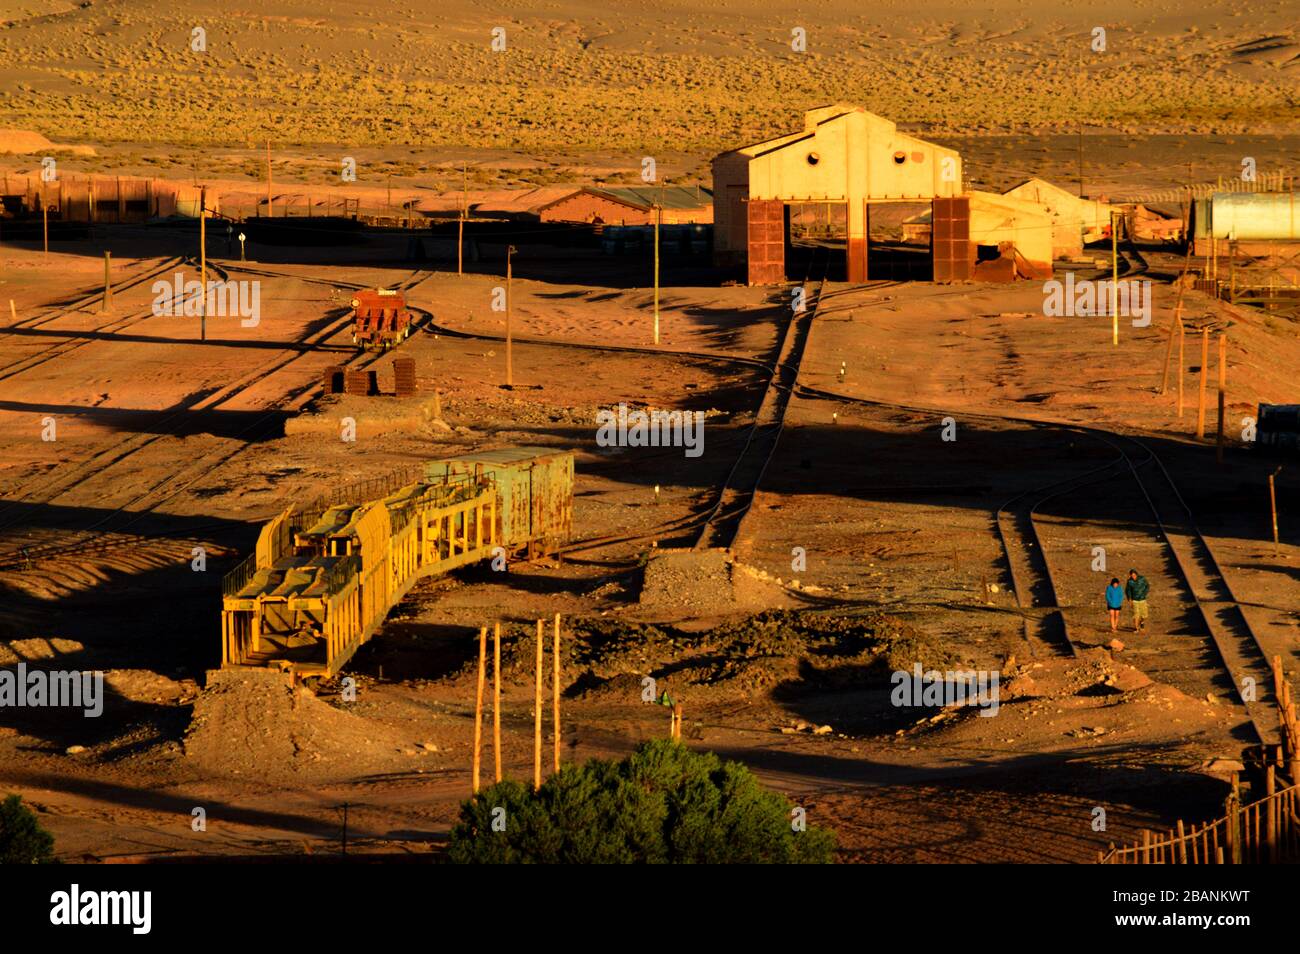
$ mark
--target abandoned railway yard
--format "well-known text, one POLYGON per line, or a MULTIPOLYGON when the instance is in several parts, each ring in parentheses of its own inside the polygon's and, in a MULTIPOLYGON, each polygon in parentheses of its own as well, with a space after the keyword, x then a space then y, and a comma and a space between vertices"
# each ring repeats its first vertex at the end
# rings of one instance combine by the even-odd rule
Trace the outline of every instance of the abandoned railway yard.
POLYGON ((1154 880, 1116 881, 1115 864, 1215 864, 1196 902, 1233 917, 1242 867, 1300 858, 1300 385, 1298 43, 1286 11, 1257 3, 1246 25, 1223 3, 1176 15, 1143 0, 1088 14, 995 8, 1015 22, 1006 34, 934 1, 871 15, 832 0, 812 31, 749 2, 723 13, 512 8, 499 27, 455 1, 433 19, 450 30, 444 51, 410 12, 382 3, 374 24, 293 0, 275 14, 241 13, 227 26, 143 25, 131 0, 38 15, 0 2, 0 71, 26 77, 19 54, 94 35, 108 64, 142 61, 160 95, 62 63, 1 98, 0 192, 0 861, 78 864, 49 904, 74 908, 123 864, 161 892, 172 864, 603 863, 1075 864, 1107 884, 1095 916, 1143 910, 1154 880), (216 126, 244 89, 241 70, 258 79, 266 112, 237 133, 216 126), (378 72, 350 61, 382 28, 411 46, 378 72), (149 57, 174 40, 221 69, 149 57), (178 88, 192 86, 209 119, 171 109, 178 88), (467 113, 492 88, 512 106, 467 113), (360 79, 341 94, 321 64, 360 79))
MULTIPOLYGON (((104 715, 70 720, 38 709, 6 711, 4 780, 44 810, 69 858, 119 860, 221 853, 240 857, 332 851, 345 801, 353 851, 436 853, 470 784, 477 629, 504 623, 503 740, 505 773, 528 776, 532 753, 531 620, 564 620, 562 758, 618 755, 668 729, 667 709, 643 703, 643 676, 681 704, 688 739, 744 761, 811 812, 834 817, 844 860, 1092 860, 1099 848, 1216 808, 1216 778, 1253 744, 1277 744, 1268 659, 1292 654, 1295 576, 1267 536, 1267 464, 1235 441, 1223 469, 1158 390, 1171 301, 1146 329, 1126 330, 1124 367, 1102 372, 1089 357, 1108 345, 1106 323, 1026 316, 1037 290, 819 281, 804 313, 791 312, 785 287, 665 289, 660 348, 649 343, 650 290, 512 279, 512 388, 503 388, 504 318, 489 307, 499 276, 434 268, 213 262, 223 273, 259 275, 264 312, 256 328, 217 318, 200 342, 194 318, 149 315, 149 275, 195 265, 167 257, 168 237, 127 237, 123 248, 157 242, 156 255, 120 253, 111 315, 89 304, 91 282, 36 268, 39 251, 15 258, 15 308, 43 319, 10 329, 4 416, 32 433, 6 449, 5 565, 8 664, 104 672, 104 715), (283 509, 421 464, 499 445, 574 452, 572 536, 548 556, 479 565, 418 580, 345 669, 314 681, 311 703, 274 702, 282 674, 221 674, 220 577, 253 550, 258 527, 283 509), (1001 715, 891 708, 888 669, 911 653, 928 668, 1002 673, 1001 715), (419 330, 394 352, 356 352, 338 318, 356 284, 404 287, 419 330), (706 451, 694 458, 682 447, 600 446, 597 414, 617 405, 702 412, 706 451), (1116 572, 1137 564, 1161 594, 1150 635, 1111 634, 1097 611, 1096 547, 1116 572), (324 395, 319 382, 334 365, 375 367, 386 391, 394 354, 415 360, 414 395, 324 395), (173 819, 189 802, 208 805, 209 829, 199 833, 173 819), (1244 704, 1233 684, 1243 674, 1259 680, 1258 702, 1244 704), (1109 805, 1106 832, 1091 830, 1093 805, 1109 805), (1224 586, 1244 617, 1220 618, 1224 586), (933 789, 970 794, 938 803, 919 796, 933 789), (54 419, 58 440, 41 441, 42 418, 54 419)), ((1278 354, 1299 344, 1244 316, 1234 327, 1233 420, 1284 386, 1278 354)))

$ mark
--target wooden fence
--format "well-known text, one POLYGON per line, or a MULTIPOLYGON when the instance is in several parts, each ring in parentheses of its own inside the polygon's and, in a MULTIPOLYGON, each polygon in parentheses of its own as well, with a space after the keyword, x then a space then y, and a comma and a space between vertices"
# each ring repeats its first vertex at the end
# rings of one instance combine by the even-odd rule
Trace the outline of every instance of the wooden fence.
POLYGON ((1267 796, 1257 801, 1241 806, 1236 786, 1226 800, 1223 816, 1204 824, 1185 826, 1181 820, 1168 832, 1143 831, 1141 843, 1121 848, 1111 846, 1108 851, 1097 853, 1100 864, 1218 864, 1273 863, 1294 859, 1300 846, 1300 786, 1292 785, 1277 791, 1274 765, 1266 768, 1267 796))
POLYGON ((1218 193, 1233 192, 1263 193, 1293 191, 1296 177, 1286 171, 1272 172, 1258 172, 1253 180, 1243 180, 1236 176, 1226 177, 1221 176, 1217 181, 1191 184, 1163 189, 1120 193, 1111 198, 1112 203, 1178 203, 1193 199, 1207 198, 1218 193))
POLYGON ((1113 843, 1106 852, 1098 852, 1099 864, 1219 864, 1276 863, 1300 858, 1300 787, 1297 772, 1300 767, 1300 726, 1297 722, 1290 686, 1284 675, 1280 655, 1272 659, 1275 698, 1278 708, 1282 745, 1269 747, 1270 763, 1264 766, 1265 797, 1242 806, 1235 774, 1222 816, 1209 822, 1187 826, 1179 819, 1175 828, 1163 833, 1144 829, 1139 843, 1118 849, 1113 843), (1279 774, 1289 781, 1284 787, 1279 787, 1279 774))

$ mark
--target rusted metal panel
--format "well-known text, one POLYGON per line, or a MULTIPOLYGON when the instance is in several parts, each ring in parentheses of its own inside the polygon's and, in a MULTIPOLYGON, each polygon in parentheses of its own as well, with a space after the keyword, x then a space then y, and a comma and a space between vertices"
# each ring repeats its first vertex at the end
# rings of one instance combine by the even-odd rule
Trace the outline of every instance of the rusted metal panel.
POLYGON ((780 284, 785 279, 785 237, 784 204, 781 200, 751 200, 747 203, 748 285, 780 284))
POLYGON ((344 374, 344 389, 347 394, 364 396, 371 394, 372 373, 365 370, 347 370, 344 374))
POLYGON ((932 249, 934 281, 939 282, 969 281, 973 276, 975 261, 975 251, 970 239, 970 204, 968 196, 946 198, 935 198, 932 202, 932 249))
POLYGON ((431 462, 425 470, 431 480, 454 474, 479 474, 493 480, 498 492, 498 539, 507 548, 534 546, 547 550, 568 538, 571 532, 574 477, 574 461, 572 452, 536 447, 523 447, 487 451, 468 457, 431 462))
POLYGON ((427 476, 378 499, 355 500, 327 511, 288 509, 263 528, 255 556, 223 581, 222 666, 280 666, 301 677, 337 674, 360 645, 373 634, 418 577, 489 559, 498 543, 511 549, 550 550, 569 537, 572 527, 573 453, 535 447, 506 449, 426 464, 427 476))
POLYGON ((322 370, 322 383, 326 394, 341 393, 344 389, 344 367, 341 365, 333 365, 322 370))
POLYGON ((417 389, 416 376, 416 366, 413 358, 404 357, 394 359, 393 365, 395 392, 398 397, 407 397, 415 394, 417 389))

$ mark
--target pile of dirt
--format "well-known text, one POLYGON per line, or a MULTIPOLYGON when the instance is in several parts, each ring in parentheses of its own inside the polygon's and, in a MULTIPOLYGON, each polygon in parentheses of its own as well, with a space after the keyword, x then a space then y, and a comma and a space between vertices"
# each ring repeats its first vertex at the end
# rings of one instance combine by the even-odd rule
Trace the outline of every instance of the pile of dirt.
POLYGON ((210 671, 207 685, 194 704, 191 723, 184 737, 184 756, 193 765, 213 774, 267 777, 293 773, 370 770, 402 762, 404 751, 412 748, 411 742, 389 727, 327 704, 305 688, 291 688, 285 675, 268 669, 210 671))
POLYGON ((740 608, 776 607, 788 604, 787 594, 780 583, 763 572, 736 562, 726 550, 713 548, 705 550, 669 549, 653 551, 645 565, 639 604, 661 615, 673 616, 677 614, 704 617, 735 611, 740 608))
POLYGON ((772 610, 698 632, 598 618, 571 622, 570 671, 582 674, 567 689, 569 696, 596 698, 612 694, 621 698, 639 689, 641 676, 653 676, 659 689, 701 688, 758 691, 790 679, 826 687, 884 683, 895 669, 909 669, 917 661, 927 667, 948 665, 952 658, 935 641, 898 620, 881 614, 863 617, 835 616, 805 611, 772 610))
POLYGON ((39 133, 27 130, 11 129, 0 129, 0 154, 22 154, 64 152, 82 156, 95 156, 95 150, 88 146, 71 146, 55 144, 39 133))
POLYGON ((1003 669, 998 694, 999 706, 985 718, 974 706, 956 706, 923 712, 911 727, 897 731, 895 741, 912 741, 919 735, 939 744, 1038 752, 1130 744, 1136 740, 1162 743, 1159 758, 1177 765, 1191 765, 1218 752, 1212 748, 1226 727, 1242 723, 1245 711, 1228 699, 1190 697, 1173 686, 1154 681, 1136 667, 1116 661, 1107 650, 1093 649, 1071 658, 1051 658, 1020 663, 1011 658, 1003 669))
POLYGON ((1018 666, 1011 660, 1006 673, 1008 681, 1002 696, 1008 699, 1038 697, 1051 698, 1089 693, 1095 695, 1116 695, 1145 688, 1154 684, 1144 672, 1131 665, 1116 661, 1108 650, 1096 648, 1081 651, 1076 658, 1063 661, 1051 660, 1018 666))

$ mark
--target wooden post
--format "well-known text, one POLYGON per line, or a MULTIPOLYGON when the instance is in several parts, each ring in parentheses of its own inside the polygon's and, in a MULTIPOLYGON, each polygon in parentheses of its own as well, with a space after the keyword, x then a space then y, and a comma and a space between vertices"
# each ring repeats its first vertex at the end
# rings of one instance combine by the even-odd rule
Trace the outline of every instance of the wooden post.
POLYGON ((206 306, 208 294, 206 275, 206 186, 200 188, 200 284, 201 288, 200 311, 201 341, 206 339, 206 306))
POLYGON ((479 639, 478 676, 477 683, 472 772, 472 794, 478 794, 480 785, 481 745, 483 700, 485 679, 486 635, 486 625, 480 628, 479 639))
POLYGON ((1221 465, 1224 460, 1224 427, 1225 405, 1225 392, 1221 388, 1218 392, 1218 419, 1216 445, 1216 462, 1221 465))
POLYGON ((1180 818, 1177 822, 1177 837, 1178 851, 1177 855, 1179 863, 1183 864, 1187 864, 1187 851, 1184 824, 1180 818))
POLYGON ((1111 216, 1112 244, 1112 279, 1110 293, 1110 307, 1112 319, 1112 346, 1118 346, 1118 314, 1117 310, 1118 300, 1118 226, 1119 216, 1112 211, 1111 216))
POLYGON ((15 304, 12 298, 9 301, 10 306, 12 323, 16 324, 17 322, 16 309, 15 304))
POLYGON ((512 255, 515 250, 511 244, 507 246, 507 275, 506 298, 506 383, 507 387, 513 388, 512 343, 512 255))
POLYGON ((554 735, 553 758, 554 771, 559 772, 561 763, 561 736, 560 703, 561 667, 560 655, 561 625, 560 613, 556 613, 554 619, 553 642, 553 731, 554 735))
POLYGON ((1144 829, 1142 833, 1141 864, 1151 864, 1151 834, 1150 830, 1144 829))
POLYGON ((1271 863, 1275 861, 1276 811, 1276 800, 1272 797, 1276 794, 1275 767, 1271 764, 1266 767, 1265 778, 1265 793, 1268 800, 1265 824, 1264 855, 1263 860, 1271 863))
POLYGON ((458 268, 457 275, 463 275, 463 260, 464 238, 465 215, 463 210, 458 220, 458 239, 457 250, 458 268))
POLYGON ((534 738, 534 791, 539 790, 541 785, 541 751, 542 717, 541 711, 542 699, 543 634, 543 623, 539 618, 536 622, 536 657, 535 680, 535 715, 534 738))
POLYGON ((1197 424, 1196 435, 1198 439, 1204 439, 1206 400, 1206 389, 1208 374, 1208 328, 1203 328, 1201 335, 1201 367, 1199 379, 1197 424))
POLYGON ((273 217, 272 184, 271 147, 270 141, 268 138, 266 148, 267 188, 267 218, 273 217))
POLYGON ((112 302, 111 273, 111 251, 106 251, 104 255, 104 290, 101 311, 107 312, 111 308, 112 302))
POLYGON ((1179 291, 1172 323, 1163 372, 1160 392, 1163 396, 1167 391, 1170 359, 1172 355, 1174 335, 1182 333, 1181 315, 1186 287, 1186 278, 1190 262, 1191 248, 1190 242, 1185 255, 1184 265, 1179 280, 1179 291))
POLYGON ((1277 473, 1281 468, 1278 468, 1268 477, 1272 525, 1272 531, 1274 547, 1274 556, 1278 556, 1279 548, 1278 520, 1275 487, 1275 477, 1277 473))
POLYGON ((1225 803, 1225 837, 1227 853, 1230 863, 1237 864, 1241 863, 1241 850, 1238 823, 1238 804, 1234 778, 1234 786, 1225 803))
POLYGON ((42 207, 43 231, 43 235, 44 249, 43 254, 45 258, 48 258, 49 243, 48 232, 48 207, 45 201, 42 188, 40 203, 42 207))
POLYGON ((1217 463, 1221 465, 1224 459, 1224 444, 1226 401, 1226 332, 1220 332, 1218 339, 1218 420, 1216 446, 1216 455, 1217 463))
POLYGON ((654 279, 653 318, 654 322, 653 335, 654 344, 658 347, 660 340, 659 295, 660 271, 660 230, 662 214, 660 206, 656 203, 652 208, 655 217, 653 234, 654 248, 654 279))
POLYGON ((501 731, 500 712, 501 684, 500 625, 498 621, 494 627, 494 709, 493 736, 495 771, 495 780, 499 783, 502 779, 501 731))
POLYGON ((1160 394, 1166 394, 1167 390, 1170 371, 1170 364, 1173 352, 1175 338, 1181 333, 1181 295, 1180 300, 1175 310, 1174 318, 1171 323, 1169 336, 1164 364, 1160 394))
POLYGON ((1178 382, 1178 395, 1177 414, 1180 419, 1184 416, 1185 401, 1184 396, 1185 344, 1185 331, 1180 320, 1178 326, 1179 342, 1178 349, 1179 353, 1178 382))

